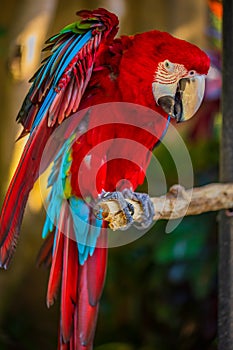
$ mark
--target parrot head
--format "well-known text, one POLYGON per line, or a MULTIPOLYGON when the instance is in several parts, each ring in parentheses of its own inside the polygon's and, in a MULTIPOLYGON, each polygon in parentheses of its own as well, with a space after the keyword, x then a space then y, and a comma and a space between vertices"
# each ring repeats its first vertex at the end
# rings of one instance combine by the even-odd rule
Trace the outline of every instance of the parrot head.
POLYGON ((153 95, 157 104, 169 115, 174 118, 178 122, 184 121, 190 119, 196 112, 199 108, 203 99, 205 88, 205 76, 208 72, 209 66, 209 59, 207 55, 197 47, 185 41, 174 38, 167 33, 167 42, 162 46, 166 53, 162 54, 162 47, 160 47, 161 53, 161 59, 159 62, 155 71, 152 87, 153 95), (169 51, 169 42, 172 43, 174 39, 176 43, 175 47, 169 51))
POLYGON ((134 65, 134 77, 131 71, 133 69, 128 64, 127 71, 128 76, 132 83, 134 78, 137 80, 132 84, 140 84, 140 91, 142 96, 149 96, 150 101, 149 105, 154 107, 161 115, 169 115, 179 122, 190 119, 196 112, 200 106, 204 95, 205 85, 205 77, 208 72, 210 64, 210 59, 203 51, 196 46, 184 40, 178 39, 167 33, 155 30, 149 32, 135 35, 133 39, 133 43, 126 56, 126 60, 135 56, 137 51, 136 61, 134 65))
POLYGON ((205 79, 204 75, 199 74, 194 70, 192 69, 188 71, 183 64, 180 64, 176 62, 172 62, 167 59, 160 63, 156 72, 152 88, 153 94, 156 102, 164 111, 178 122, 184 121, 190 119, 196 112, 199 108, 203 99, 205 87, 205 79))

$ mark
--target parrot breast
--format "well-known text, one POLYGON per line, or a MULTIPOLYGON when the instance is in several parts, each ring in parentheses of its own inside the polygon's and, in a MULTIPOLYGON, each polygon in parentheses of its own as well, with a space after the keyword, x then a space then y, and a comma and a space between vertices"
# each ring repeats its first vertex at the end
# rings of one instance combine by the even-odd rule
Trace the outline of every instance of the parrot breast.
POLYGON ((119 104, 110 103, 91 110, 91 114, 89 124, 90 129, 73 143, 71 152, 72 158, 72 162, 70 170, 71 176, 71 187, 74 194, 79 197, 84 197, 89 196, 96 198, 103 190, 111 192, 117 189, 122 190, 125 186, 130 187, 134 190, 139 185, 143 183, 151 157, 153 148, 163 137, 168 125, 168 120, 154 112, 137 105, 119 104), (114 123, 110 122, 106 124, 105 117, 111 111, 113 120, 119 118, 122 122, 114 123), (92 127, 91 120, 96 120, 96 113, 99 118, 100 126, 92 127), (133 115, 133 122, 128 113, 122 115, 122 110, 128 109, 133 115), (100 116, 99 110, 103 108, 105 112, 100 116))

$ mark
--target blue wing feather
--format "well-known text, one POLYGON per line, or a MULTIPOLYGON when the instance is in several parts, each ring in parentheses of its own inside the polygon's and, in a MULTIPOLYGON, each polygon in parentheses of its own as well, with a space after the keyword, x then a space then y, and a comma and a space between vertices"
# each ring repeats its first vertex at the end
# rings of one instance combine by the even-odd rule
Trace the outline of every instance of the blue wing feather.
POLYGON ((49 73, 50 77, 52 75, 53 71, 54 64, 56 61, 59 55, 66 45, 67 45, 73 40, 74 36, 71 36, 69 39, 59 46, 53 52, 53 53, 48 59, 45 65, 41 67, 44 71, 42 76, 39 75, 37 79, 36 80, 36 84, 38 81, 38 88, 40 88, 47 74, 49 73))
POLYGON ((75 56, 90 39, 91 39, 92 35, 92 31, 90 30, 82 37, 83 36, 78 36, 77 38, 67 51, 66 53, 59 64, 57 68, 57 73, 56 73, 54 78, 55 80, 55 84, 57 84, 63 73, 68 64, 70 63, 75 56))
MULTIPOLYGON (((79 35, 72 44, 69 48, 59 64, 57 68, 57 72, 54 77, 54 81, 47 94, 37 114, 32 126, 32 131, 40 123, 43 117, 47 112, 57 94, 55 90, 56 86, 65 70, 74 57, 91 38, 92 32, 90 29, 83 37, 79 35)), ((52 69, 51 66, 52 63, 48 61, 46 68, 40 81, 39 86, 48 72, 52 69)), ((56 59, 60 52, 64 47, 63 45, 61 49, 60 47, 58 53, 57 51, 55 57, 51 56, 52 61, 56 59)))
POLYGON ((56 96, 57 93, 55 92, 54 88, 51 88, 48 93, 39 110, 34 121, 32 127, 31 132, 31 134, 34 129, 39 124, 43 117, 46 113, 51 104, 56 96))
POLYGON ((90 218, 91 216, 91 212, 90 208, 87 203, 83 200, 74 196, 69 199, 70 207, 73 219, 74 227, 75 234, 78 248, 79 256, 79 261, 80 265, 83 265, 87 259, 89 255, 92 256, 94 252, 96 245, 97 240, 100 234, 102 225, 102 220, 97 219, 91 222, 90 218))

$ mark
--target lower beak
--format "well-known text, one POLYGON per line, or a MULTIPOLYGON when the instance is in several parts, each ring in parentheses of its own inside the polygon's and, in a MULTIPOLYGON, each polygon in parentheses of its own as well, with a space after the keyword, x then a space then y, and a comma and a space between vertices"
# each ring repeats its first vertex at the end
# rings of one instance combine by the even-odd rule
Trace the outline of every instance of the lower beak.
POLYGON ((203 99, 205 87, 205 76, 202 75, 191 78, 185 78, 181 79, 178 83, 171 84, 167 84, 153 83, 153 91, 154 97, 158 105, 167 113, 174 118, 179 122, 184 121, 189 119, 196 113, 200 106, 203 99))

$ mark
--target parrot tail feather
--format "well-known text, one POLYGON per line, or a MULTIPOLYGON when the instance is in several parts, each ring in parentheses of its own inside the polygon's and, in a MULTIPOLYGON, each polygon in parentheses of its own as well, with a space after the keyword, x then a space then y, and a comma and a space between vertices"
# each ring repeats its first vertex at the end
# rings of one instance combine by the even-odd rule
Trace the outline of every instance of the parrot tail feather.
MULTIPOLYGON (((99 307, 99 303, 102 292, 105 279, 107 262, 107 251, 106 244, 105 234, 100 233, 95 246, 97 246, 84 262, 79 256, 79 249, 80 245, 75 239, 75 229, 78 229, 73 223, 73 218, 65 200, 61 207, 59 222, 56 229, 55 234, 51 233, 47 237, 40 254, 42 264, 44 258, 47 262, 48 248, 52 249, 52 261, 48 285, 47 296, 47 304, 49 308, 54 302, 61 286, 61 302, 60 300, 61 315, 59 329, 59 337, 58 350, 91 350, 93 346, 94 335, 96 326, 99 307), (52 248, 51 240, 54 235, 54 242, 52 248), (102 245, 99 248, 100 240, 102 245)), ((93 225, 89 230, 89 235, 93 229, 93 225)), ((99 226, 95 229, 99 232, 99 226)), ((81 206, 83 202, 79 202, 81 206)))
MULTIPOLYGON (((61 296, 61 333, 64 343, 68 342, 71 337, 73 329, 72 328, 75 309, 75 305, 77 297, 78 289, 78 275, 79 271, 78 256, 77 245, 75 241, 71 239, 66 235, 64 235, 63 263, 62 275, 61 296)), ((69 233, 73 229, 71 219, 68 215, 67 222, 69 233)))
MULTIPOLYGON (((73 324, 71 336, 68 342, 69 346, 68 350, 91 350, 93 346, 94 337, 98 314, 99 307, 99 303, 102 292, 106 274, 107 252, 107 248, 96 248, 92 257, 88 258, 84 265, 79 264, 78 268, 79 274, 78 272, 77 289, 76 300, 74 304, 70 303, 70 310, 72 305, 72 312, 70 312, 70 320, 67 316, 67 321, 71 321, 71 316, 73 311, 73 324), (89 277, 90 271, 96 276, 96 280, 99 276, 99 282, 97 285, 93 285, 89 277), (91 294, 92 299, 89 298, 91 294)), ((65 342, 68 338, 65 339, 64 334, 64 324, 61 320, 61 335, 63 335, 61 343, 65 342)), ((64 312, 68 312, 61 307, 62 320, 64 317, 64 312)), ((71 295, 69 300, 72 300, 71 295)), ((67 292, 65 292, 66 296, 67 298, 67 292)), ((73 240, 71 243, 75 243, 73 240)), ((78 251, 76 248, 76 254, 78 251)), ((65 304, 67 309, 67 304, 65 304)))

